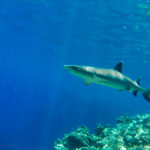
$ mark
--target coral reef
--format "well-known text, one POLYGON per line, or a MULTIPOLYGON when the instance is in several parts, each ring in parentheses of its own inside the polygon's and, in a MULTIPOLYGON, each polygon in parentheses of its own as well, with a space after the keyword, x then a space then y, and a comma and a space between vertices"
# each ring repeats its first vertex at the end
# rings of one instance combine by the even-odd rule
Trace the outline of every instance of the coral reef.
POLYGON ((134 117, 130 117, 126 114, 117 119, 116 127, 115 128, 111 128, 107 125, 108 126, 101 126, 99 123, 97 126, 94 134, 90 134, 88 128, 84 126, 80 127, 74 131, 69 134, 66 134, 62 140, 58 139, 55 143, 54 146, 54 150, 150 150, 150 113, 149 113, 142 115, 138 115, 134 117))

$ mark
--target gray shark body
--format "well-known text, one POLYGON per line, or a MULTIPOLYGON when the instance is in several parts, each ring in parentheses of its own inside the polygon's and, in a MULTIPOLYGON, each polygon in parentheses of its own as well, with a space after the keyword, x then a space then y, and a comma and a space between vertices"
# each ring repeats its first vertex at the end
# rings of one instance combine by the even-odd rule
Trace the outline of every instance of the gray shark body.
POLYGON ((134 96, 138 95, 137 94, 137 92, 141 92, 146 100, 150 101, 149 92, 150 94, 150 89, 146 89, 142 88, 139 84, 140 80, 138 79, 135 81, 126 76, 127 75, 122 74, 122 62, 120 62, 113 68, 115 69, 107 69, 99 68, 88 66, 67 65, 64 66, 70 73, 83 79, 85 84, 85 85, 89 85, 91 83, 95 83, 110 87, 118 89, 120 91, 127 90, 131 92, 133 92, 134 96))

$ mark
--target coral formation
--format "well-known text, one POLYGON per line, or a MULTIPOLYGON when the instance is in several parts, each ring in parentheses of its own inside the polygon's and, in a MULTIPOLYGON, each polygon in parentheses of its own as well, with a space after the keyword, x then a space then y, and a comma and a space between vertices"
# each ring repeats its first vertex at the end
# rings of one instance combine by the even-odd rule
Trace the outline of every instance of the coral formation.
POLYGON ((54 150, 150 150, 150 113, 148 114, 149 113, 142 115, 138 115, 134 117, 130 117, 126 114, 117 119, 117 123, 115 128, 111 128, 107 125, 108 126, 101 126, 99 123, 97 126, 94 134, 90 134, 88 128, 84 126, 80 127, 74 131, 69 134, 66 134, 62 140, 58 139, 55 143, 54 148, 54 150))

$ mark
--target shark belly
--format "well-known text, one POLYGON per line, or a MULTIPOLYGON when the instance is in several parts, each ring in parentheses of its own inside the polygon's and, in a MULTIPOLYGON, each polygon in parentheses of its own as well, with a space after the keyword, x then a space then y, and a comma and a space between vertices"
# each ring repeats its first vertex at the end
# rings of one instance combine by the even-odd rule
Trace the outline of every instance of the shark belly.
POLYGON ((106 86, 113 88, 115 88, 122 91, 123 90, 127 90, 131 92, 135 91, 139 91, 143 90, 137 83, 124 75, 120 73, 112 72, 111 77, 106 78, 102 78, 97 76, 93 76, 93 79, 91 79, 94 83, 106 86))
POLYGON ((123 84, 123 82, 118 82, 120 81, 116 82, 117 81, 113 82, 115 81, 111 81, 103 79, 94 79, 93 81, 94 83, 106 86, 113 88, 115 88, 119 90, 124 90, 128 88, 123 84))

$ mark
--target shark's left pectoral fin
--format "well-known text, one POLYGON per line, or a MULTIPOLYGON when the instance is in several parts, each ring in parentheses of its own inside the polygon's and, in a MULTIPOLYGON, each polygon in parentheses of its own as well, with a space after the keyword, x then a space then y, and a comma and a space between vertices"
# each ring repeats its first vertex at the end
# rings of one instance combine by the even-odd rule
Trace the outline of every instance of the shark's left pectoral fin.
POLYGON ((119 72, 122 72, 122 66, 123 62, 122 61, 118 63, 118 64, 113 68, 119 72))
POLYGON ((84 80, 84 83, 87 87, 90 83, 91 85, 91 82, 87 80, 84 80))
POLYGON ((136 97, 138 92, 139 91, 133 91, 133 95, 136 97))

